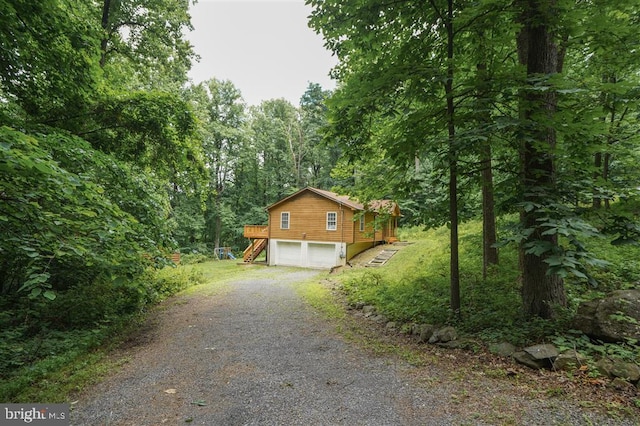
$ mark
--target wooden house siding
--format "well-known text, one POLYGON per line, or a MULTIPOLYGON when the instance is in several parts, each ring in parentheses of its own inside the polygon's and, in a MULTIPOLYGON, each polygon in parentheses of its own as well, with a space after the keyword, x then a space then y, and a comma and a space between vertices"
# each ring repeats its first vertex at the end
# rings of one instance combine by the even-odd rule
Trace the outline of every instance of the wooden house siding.
POLYGON ((315 193, 308 191, 300 194, 292 199, 272 207, 269 211, 269 238, 285 240, 300 240, 354 243, 354 212, 349 208, 315 193), (337 225, 335 230, 327 230, 327 212, 336 212, 337 225), (289 229, 281 229, 280 220, 282 212, 289 212, 289 229))
POLYGON ((255 247, 265 247, 267 251, 267 264, 276 265, 328 268, 344 264, 355 255, 378 243, 390 241, 389 236, 395 233, 396 220, 400 213, 396 204, 388 200, 373 201, 368 207, 345 196, 314 188, 307 187, 267 207, 269 221, 268 226, 245 226, 245 236, 253 240, 245 252, 245 261, 252 261, 255 253, 255 247), (360 216, 364 214, 364 229, 360 229, 360 216), (380 223, 383 217, 390 217, 389 222, 380 223), (283 213, 287 214, 282 227, 283 213), (248 260, 247 253, 251 255, 248 260))
MULTIPOLYGON (((353 225, 355 236, 354 242, 374 242, 374 225, 375 215, 370 212, 366 212, 364 216, 365 220, 364 226, 364 230, 360 232, 360 225, 359 216, 356 212, 356 218, 353 225)), ((376 235, 375 236, 378 241, 380 241, 380 231, 376 231, 376 235)))

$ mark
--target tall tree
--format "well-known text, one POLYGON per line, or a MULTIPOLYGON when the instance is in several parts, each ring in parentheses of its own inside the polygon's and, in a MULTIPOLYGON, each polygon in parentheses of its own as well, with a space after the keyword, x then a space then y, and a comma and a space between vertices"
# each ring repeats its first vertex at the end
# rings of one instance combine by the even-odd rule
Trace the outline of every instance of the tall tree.
POLYGON ((339 147, 334 143, 322 140, 322 130, 327 124, 327 114, 326 99, 330 96, 330 92, 323 90, 318 83, 310 83, 300 100, 300 108, 301 126, 308 152, 304 166, 306 175, 304 184, 327 189, 332 187, 333 181, 330 175, 332 169, 337 162, 340 155, 339 147))
POLYGON ((454 84, 455 73, 454 56, 455 39, 454 22, 454 9, 453 0, 447 0, 446 12, 435 9, 445 26, 446 34, 447 63, 446 70, 446 79, 444 85, 446 101, 449 160, 449 186, 450 240, 451 251, 450 260, 450 304, 452 311, 459 315, 460 309, 460 274, 459 270, 458 203, 458 149, 456 138, 456 115, 454 84))
POLYGON ((470 58, 467 33, 473 30, 475 23, 480 17, 494 12, 497 6, 491 2, 483 9, 464 4, 456 5, 451 1, 407 2, 387 2, 373 0, 350 6, 337 1, 309 1, 315 8, 310 24, 323 34, 327 44, 338 56, 341 61, 334 73, 341 82, 341 86, 329 103, 332 108, 330 120, 333 130, 331 137, 343 141, 346 153, 361 158, 371 140, 378 137, 374 132, 384 128, 395 130, 385 132, 385 151, 396 165, 412 167, 417 157, 421 162, 427 155, 440 159, 430 163, 444 166, 448 173, 448 221, 451 231, 451 259, 450 270, 452 311, 458 312, 460 308, 458 244, 459 198, 460 152, 470 152, 471 135, 479 132, 464 125, 471 117, 468 93, 474 90, 469 73, 465 69, 465 61, 470 58))
POLYGON ((270 204, 298 189, 301 163, 297 159, 306 154, 303 140, 298 139, 300 127, 298 110, 289 102, 283 99, 271 99, 263 102, 251 110, 250 125, 250 132, 257 155, 261 164, 260 173, 261 184, 264 192, 261 194, 264 206, 270 204))
POLYGON ((197 58, 190 43, 186 39, 186 31, 192 30, 188 9, 190 0, 137 0, 133 1, 111 0, 101 0, 101 16, 99 20, 103 33, 100 46, 101 50, 100 65, 114 81, 125 80, 128 85, 137 88, 165 88, 169 86, 179 87, 188 80, 186 73, 190 68, 193 60, 197 58))
POLYGON ((527 234, 521 245, 522 291, 523 305, 526 315, 553 318, 557 306, 565 306, 567 301, 562 278, 557 274, 550 274, 548 258, 557 253, 558 234, 546 233, 542 225, 547 213, 539 206, 547 205, 556 195, 556 169, 554 155, 556 143, 556 132, 552 124, 557 107, 557 95, 549 79, 562 71, 564 51, 559 47, 560 37, 558 29, 558 10, 556 0, 528 0, 521 3, 522 11, 521 18, 522 28, 518 36, 518 52, 521 63, 526 67, 527 87, 523 89, 523 98, 521 104, 521 116, 524 121, 519 133, 521 140, 522 184, 524 207, 521 213, 521 223, 527 234))
MULTIPOLYGON (((89 6, 84 2, 48 0, 34 2, 3 0, 0 4, 0 81, 3 100, 14 102, 26 113, 29 122, 51 122, 55 125, 59 117, 73 115, 94 96, 100 85, 102 76, 98 66, 100 33, 97 26, 90 26, 91 19, 87 17, 90 12, 89 6)), ((14 124, 19 117, 13 115, 8 122, 14 124)))
POLYGON ((208 177, 205 217, 205 233, 204 240, 216 247, 220 247, 223 231, 225 192, 234 179, 233 172, 245 132, 245 104, 238 89, 230 81, 221 81, 214 78, 191 88, 191 98, 199 114, 201 125, 201 136, 208 177))

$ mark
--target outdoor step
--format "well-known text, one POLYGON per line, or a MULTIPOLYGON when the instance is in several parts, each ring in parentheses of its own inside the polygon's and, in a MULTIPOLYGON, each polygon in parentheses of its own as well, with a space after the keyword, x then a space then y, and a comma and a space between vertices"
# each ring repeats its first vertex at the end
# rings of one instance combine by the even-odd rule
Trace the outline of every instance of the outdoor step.
POLYGON ((384 265, 398 250, 383 249, 374 259, 373 259, 367 263, 366 267, 376 267, 384 265))

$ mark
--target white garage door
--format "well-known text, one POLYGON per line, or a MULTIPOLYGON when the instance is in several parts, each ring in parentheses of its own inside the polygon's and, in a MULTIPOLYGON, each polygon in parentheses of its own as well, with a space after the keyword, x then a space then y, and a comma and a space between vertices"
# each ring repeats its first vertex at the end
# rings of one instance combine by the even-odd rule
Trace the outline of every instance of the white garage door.
POLYGON ((276 263, 278 265, 301 266, 301 243, 295 242, 288 242, 278 241, 277 244, 276 254, 277 252, 276 263))
POLYGON ((330 268, 336 265, 336 244, 330 244, 308 243, 308 249, 307 253, 309 266, 313 267, 330 268))

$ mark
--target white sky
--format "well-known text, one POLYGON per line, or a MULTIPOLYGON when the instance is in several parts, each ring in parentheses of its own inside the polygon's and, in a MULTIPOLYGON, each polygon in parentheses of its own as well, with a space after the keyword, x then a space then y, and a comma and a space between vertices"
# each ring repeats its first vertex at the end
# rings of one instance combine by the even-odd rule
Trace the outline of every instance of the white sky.
POLYGON ((304 0, 199 0, 190 10, 194 31, 186 35, 201 58, 199 63, 195 63, 189 75, 193 82, 197 83, 214 77, 221 80, 230 80, 241 92, 246 102, 251 105, 257 105, 263 100, 284 98, 297 106, 309 82, 318 83, 325 89, 335 89, 335 82, 327 75, 337 61, 323 46, 323 39, 306 25, 312 8, 304 4, 304 0))

